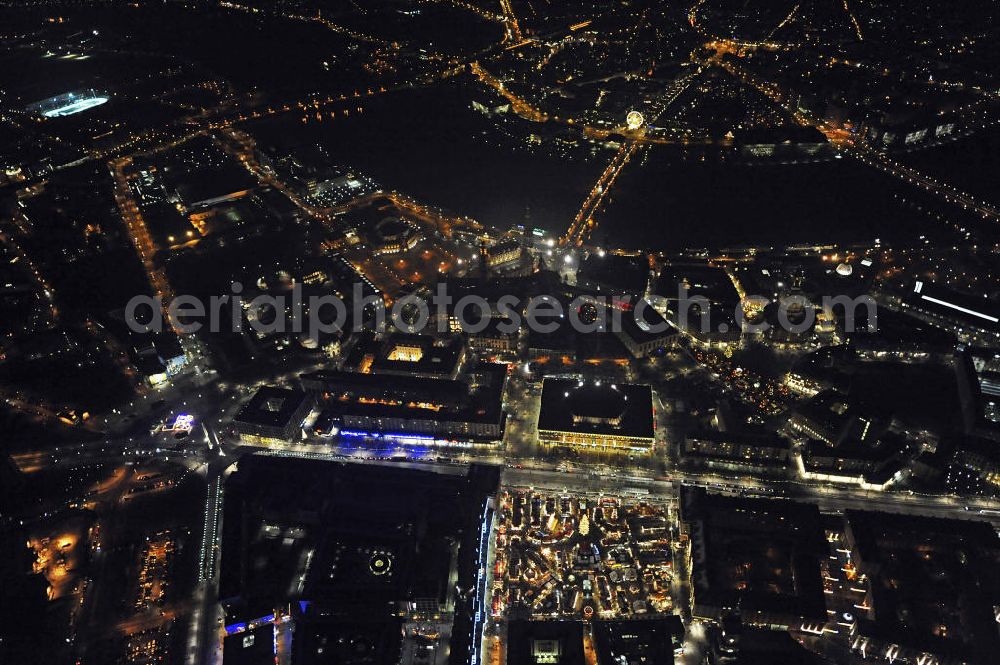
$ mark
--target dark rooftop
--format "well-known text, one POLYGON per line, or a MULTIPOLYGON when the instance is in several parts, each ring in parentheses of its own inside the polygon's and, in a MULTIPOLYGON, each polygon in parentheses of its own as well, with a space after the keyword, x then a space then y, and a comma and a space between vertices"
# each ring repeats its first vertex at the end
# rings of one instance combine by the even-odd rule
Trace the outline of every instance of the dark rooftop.
POLYGON ((604 383, 566 379, 546 378, 543 384, 538 425, 539 430, 568 432, 572 431, 623 436, 652 438, 654 434, 652 392, 651 387, 641 385, 604 383))
POLYGON ((598 665, 671 665, 674 661, 671 624, 665 619, 648 620, 598 621, 594 623, 593 632, 598 665))
POLYGON ((200 168, 189 172, 180 177, 180 182, 177 187, 178 194, 188 207, 195 207, 222 197, 228 197, 243 191, 251 189, 256 185, 256 181, 243 169, 234 164, 227 164, 220 167, 210 167, 200 168))
POLYGON ((996 608, 1000 594, 1000 578, 995 574, 1000 566, 1000 539, 991 523, 926 517, 856 511, 847 511, 848 533, 860 571, 868 575, 871 585, 874 621, 861 627, 862 632, 912 649, 979 664, 994 663, 1000 648, 1000 633, 997 628, 996 608))
POLYGON ((740 635, 740 654, 731 665, 824 665, 830 662, 821 656, 809 650, 787 632, 744 627, 740 635))
POLYGON ((262 387, 254 395, 239 411, 234 419, 237 423, 242 422, 271 427, 284 427, 307 399, 307 394, 299 390, 275 387, 262 387))
MULTIPOLYGON (((400 468, 251 455, 240 460, 238 470, 227 479, 219 597, 231 609, 232 619, 246 618, 237 608, 248 607, 246 614, 259 616, 260 608, 304 600, 341 621, 385 621, 392 616, 397 604, 424 598, 439 602, 447 596, 449 568, 469 552, 453 549, 452 542, 474 550, 484 498, 495 491, 497 479, 485 476, 474 467, 465 472, 438 473, 400 468)), ((460 577, 458 584, 467 588, 473 580, 460 577)))
POLYGON ((676 328, 665 320, 654 308, 647 304, 623 313, 621 319, 623 332, 636 343, 640 343, 661 339, 665 336, 677 332, 676 328))
POLYGON ((229 635, 223 640, 223 665, 273 665, 275 661, 275 625, 271 623, 266 623, 253 629, 229 635))
POLYGON ((653 293, 670 300, 678 299, 679 287, 683 286, 687 291, 686 297, 703 296, 715 304, 734 305, 740 301, 739 294, 726 272, 721 268, 704 264, 671 264, 664 267, 654 283, 653 293))
POLYGON ((586 663, 583 646, 583 623, 574 621, 526 621, 519 620, 508 623, 507 650, 507 665, 582 665, 586 663))
POLYGON ((795 143, 825 143, 827 138, 816 128, 797 125, 783 125, 775 128, 756 128, 741 130, 735 135, 735 142, 745 145, 762 144, 795 143))
POLYGON ((401 651, 402 619, 389 619, 380 623, 328 622, 322 611, 309 607, 304 616, 296 621, 295 632, 292 647, 292 665, 398 665, 401 651))
POLYGON ((903 297, 914 307, 959 323, 995 332, 1000 332, 1000 306, 995 299, 980 297, 970 293, 949 288, 944 285, 917 281, 903 297))
POLYGON ((739 608, 747 619, 756 622, 774 623, 807 620, 826 621, 826 608, 821 579, 820 558, 826 555, 826 546, 818 508, 814 505, 781 500, 735 498, 710 494, 699 488, 685 488, 681 497, 682 519, 690 525, 692 542, 692 578, 697 616, 718 616, 723 610, 739 608))
POLYGON ((643 295, 646 291, 649 280, 649 262, 644 256, 623 256, 612 254, 607 254, 603 256, 591 255, 581 262, 577 275, 577 287, 609 294, 643 295))
POLYGON ((390 376, 333 370, 321 370, 300 375, 306 389, 327 392, 332 394, 347 393, 356 396, 374 397, 379 396, 394 398, 423 398, 432 402, 445 402, 451 404, 462 404, 467 401, 468 391, 467 384, 462 381, 411 376, 390 376))

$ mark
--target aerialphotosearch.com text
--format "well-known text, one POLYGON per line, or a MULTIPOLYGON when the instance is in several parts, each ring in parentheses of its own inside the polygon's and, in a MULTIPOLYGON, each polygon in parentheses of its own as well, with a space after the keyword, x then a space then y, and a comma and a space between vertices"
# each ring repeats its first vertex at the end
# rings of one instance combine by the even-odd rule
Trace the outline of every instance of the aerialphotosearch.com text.
POLYGON ((877 329, 877 306, 871 296, 824 296, 816 303, 798 294, 777 299, 776 316, 752 320, 745 315, 744 302, 755 301, 757 311, 768 299, 753 295, 734 306, 732 316, 713 317, 716 307, 705 296, 691 295, 682 287, 673 299, 656 296, 634 299, 597 295, 580 295, 570 299, 546 295, 524 297, 509 293, 491 301, 473 293, 454 298, 442 282, 431 296, 406 295, 387 305, 381 294, 366 293, 361 283, 354 283, 351 296, 345 299, 333 294, 305 295, 300 284, 281 294, 260 294, 245 299, 242 284, 233 282, 229 293, 205 298, 182 294, 165 303, 160 297, 141 295, 131 298, 125 309, 125 323, 135 333, 159 332, 169 327, 180 334, 242 332, 248 327, 261 334, 291 333, 315 339, 342 331, 367 329, 383 332, 391 328, 408 333, 461 331, 472 334, 480 333, 494 322, 497 332, 513 335, 523 328, 540 333, 552 333, 567 323, 576 333, 621 332, 627 316, 644 331, 653 334, 667 333, 673 326, 651 310, 668 311, 675 326, 683 330, 697 329, 702 333, 727 332, 733 324, 744 333, 761 333, 777 326, 791 333, 804 333, 814 325, 818 310, 841 317, 845 332, 854 332, 858 322, 870 331, 877 329))

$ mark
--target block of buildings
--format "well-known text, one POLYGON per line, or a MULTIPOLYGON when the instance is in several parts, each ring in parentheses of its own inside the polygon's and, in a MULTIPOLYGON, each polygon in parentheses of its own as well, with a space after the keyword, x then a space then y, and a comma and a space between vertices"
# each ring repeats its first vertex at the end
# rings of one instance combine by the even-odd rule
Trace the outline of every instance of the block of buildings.
POLYGON ((304 391, 277 387, 262 387, 253 396, 238 412, 233 421, 233 425, 242 442, 251 445, 270 445, 286 443, 298 439, 302 423, 314 405, 314 398, 304 391))
POLYGON ((798 628, 805 622, 826 622, 826 606, 823 591, 820 560, 828 555, 819 510, 815 505, 772 499, 747 499, 711 494, 700 488, 684 488, 681 497, 681 518, 690 536, 691 578, 694 617, 716 620, 729 613, 739 611, 746 623, 779 629, 798 628))
POLYGON ((965 663, 984 665, 997 662, 1000 644, 1000 580, 996 573, 1000 564, 1000 538, 992 525, 985 522, 857 511, 848 511, 845 537, 858 573, 867 578, 869 615, 859 618, 853 632, 851 646, 855 653, 885 655, 887 661, 934 662, 946 665, 965 663))

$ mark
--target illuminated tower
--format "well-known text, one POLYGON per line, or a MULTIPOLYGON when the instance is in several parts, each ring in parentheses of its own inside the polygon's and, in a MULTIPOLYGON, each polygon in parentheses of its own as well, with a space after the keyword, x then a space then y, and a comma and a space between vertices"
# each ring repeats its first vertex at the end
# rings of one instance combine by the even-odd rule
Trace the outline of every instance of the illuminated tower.
POLYGON ((489 250, 487 244, 487 239, 485 235, 480 238, 480 276, 483 281, 487 281, 489 274, 489 250))

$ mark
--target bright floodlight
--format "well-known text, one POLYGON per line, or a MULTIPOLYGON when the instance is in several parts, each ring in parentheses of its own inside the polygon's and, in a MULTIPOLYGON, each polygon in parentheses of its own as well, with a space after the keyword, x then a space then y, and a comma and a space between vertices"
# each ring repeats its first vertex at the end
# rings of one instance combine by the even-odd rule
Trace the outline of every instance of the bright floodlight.
POLYGON ((92 89, 79 91, 68 92, 33 103, 25 107, 26 111, 38 114, 47 118, 56 118, 83 112, 109 102, 110 96, 92 89))
POLYGON ((629 130, 636 130, 643 126, 645 120, 642 113, 633 110, 628 113, 626 117, 626 125, 629 130))
POLYGON ((109 98, 97 96, 99 97, 79 99, 68 103, 62 106, 45 111, 41 114, 48 118, 66 116, 76 114, 101 105, 107 102, 109 98))

